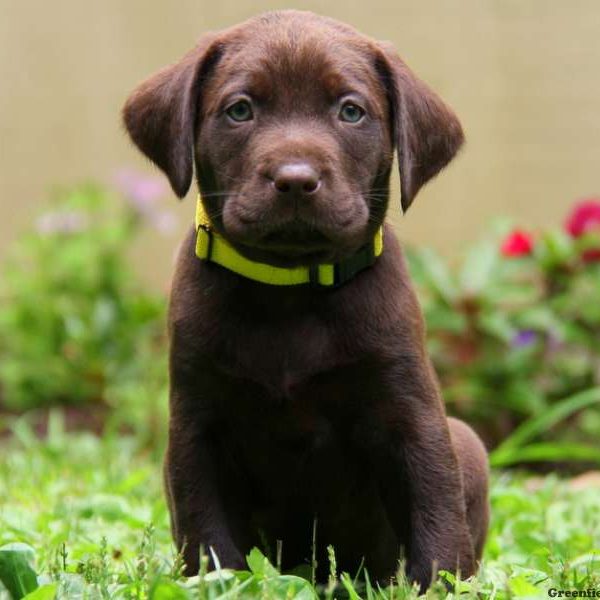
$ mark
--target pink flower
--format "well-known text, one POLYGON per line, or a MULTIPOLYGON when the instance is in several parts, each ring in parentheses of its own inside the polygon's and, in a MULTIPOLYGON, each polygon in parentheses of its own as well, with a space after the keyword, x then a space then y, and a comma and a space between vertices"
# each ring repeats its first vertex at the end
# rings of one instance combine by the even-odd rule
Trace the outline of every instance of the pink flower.
POLYGON ((77 211, 59 211, 55 212, 48 212, 41 215, 36 222, 36 228, 38 232, 45 235, 58 234, 72 234, 79 233, 86 229, 89 225, 89 221, 88 216, 81 212, 77 211))
POLYGON ((501 250, 502 254, 507 257, 516 257, 525 256, 531 254, 533 250, 533 238, 529 233, 519 230, 514 230, 502 241, 501 250))
POLYGON ((594 231, 600 232, 600 198, 592 198, 578 202, 566 220, 565 227, 570 234, 574 237, 579 237, 587 233, 594 231))
POLYGON ((130 204, 133 209, 142 216, 146 216, 150 212, 154 210, 159 200, 167 195, 167 187, 162 177, 142 173, 129 169, 122 169, 115 175, 115 182, 119 190, 130 204))
MULTIPOLYGON (((592 233, 596 233, 600 235, 600 198, 590 198, 577 203, 567 219, 565 225, 566 230, 575 238, 592 233)), ((595 262, 600 261, 600 247, 596 248, 589 248, 583 251, 581 257, 584 262, 595 262)))
POLYGON ((129 169, 122 169, 115 175, 115 184, 135 214, 163 234, 171 234, 177 227, 177 218, 172 212, 160 209, 159 201, 167 195, 168 189, 163 177, 145 174, 129 169))

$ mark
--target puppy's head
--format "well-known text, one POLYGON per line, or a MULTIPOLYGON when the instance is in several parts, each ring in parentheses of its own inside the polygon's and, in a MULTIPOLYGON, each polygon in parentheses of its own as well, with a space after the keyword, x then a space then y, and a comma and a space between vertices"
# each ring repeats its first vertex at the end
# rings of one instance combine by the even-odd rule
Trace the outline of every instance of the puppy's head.
POLYGON ((262 16, 220 33, 206 35, 180 62, 166 68, 138 86, 124 106, 124 122, 136 146, 165 172, 176 194, 181 197, 188 191, 195 171, 206 209, 215 229, 247 256, 275 264, 288 265, 338 261, 369 241, 382 222, 387 206, 389 178, 394 148, 398 151, 403 209, 407 209, 420 188, 452 159, 464 139, 458 119, 430 89, 413 75, 390 46, 373 41, 341 23, 305 12, 283 11, 262 16))

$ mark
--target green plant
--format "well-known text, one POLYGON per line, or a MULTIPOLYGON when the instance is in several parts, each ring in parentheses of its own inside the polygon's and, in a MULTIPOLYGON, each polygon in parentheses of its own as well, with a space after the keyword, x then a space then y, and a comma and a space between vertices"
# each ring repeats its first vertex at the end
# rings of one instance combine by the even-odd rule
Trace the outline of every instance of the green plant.
POLYGON ((136 381, 152 375, 159 378, 157 366, 164 369, 163 328, 164 298, 144 290, 126 258, 132 242, 145 221, 139 207, 100 187, 90 185, 59 193, 47 211, 38 220, 35 228, 19 239, 2 270, 0 294, 0 409, 18 411, 37 407, 57 405, 89 405, 104 406, 118 403, 136 381))
POLYGON ((494 467, 504 467, 525 462, 575 460, 600 464, 600 449, 597 444, 589 445, 574 442, 555 440, 548 442, 534 442, 535 438, 540 436, 550 428, 564 421, 577 412, 592 406, 600 405, 600 388, 593 388, 562 400, 554 404, 546 411, 525 421, 514 430, 509 437, 503 440, 490 454, 490 464, 494 467))
MULTIPOLYGON (((475 422, 490 444, 495 445, 525 420, 543 413, 562 399, 600 384, 600 235, 600 201, 591 200, 577 205, 567 221, 566 231, 557 229, 532 234, 521 231, 508 231, 505 223, 498 226, 493 236, 470 249, 462 263, 450 266, 430 250, 409 249, 408 255, 427 323, 429 348, 451 412, 475 422)), ((595 442, 600 431, 600 410, 590 409, 569 414, 561 423, 552 424, 567 439, 588 439, 595 442)))

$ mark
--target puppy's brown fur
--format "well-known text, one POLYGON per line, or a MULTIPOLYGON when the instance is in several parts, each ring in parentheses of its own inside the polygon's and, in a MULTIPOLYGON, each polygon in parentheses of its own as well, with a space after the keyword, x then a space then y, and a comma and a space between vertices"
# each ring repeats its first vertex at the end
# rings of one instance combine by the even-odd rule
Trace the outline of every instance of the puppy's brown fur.
MULTIPOLYGON (((339 570, 354 571, 363 559, 371 576, 383 582, 395 574, 401 552, 406 556, 408 575, 426 587, 435 566, 468 576, 475 571, 487 530, 487 459, 482 443, 464 423, 447 418, 425 346, 422 319, 394 232, 385 226, 383 255, 368 269, 337 290, 263 285, 196 258, 192 230, 180 252, 170 303, 171 421, 165 474, 174 538, 184 553, 188 574, 197 571, 200 545, 212 547, 223 567, 243 567, 250 547, 282 540, 284 568, 310 560, 313 522, 317 518, 317 560, 326 575, 326 546, 334 545, 339 570)), ((208 35, 184 58, 141 84, 126 103, 123 119, 135 144, 167 174, 175 192, 182 197, 191 185, 194 169, 213 227, 243 254, 257 261, 286 266, 343 260, 371 240, 386 214, 393 150, 398 151, 403 209, 408 208, 419 189, 451 160, 464 140, 459 122, 441 100, 410 72, 389 46, 370 40, 346 25, 308 13, 285 11, 261 16, 224 32, 208 35), (286 165, 299 165, 318 182, 310 191, 277 184, 286 165), (238 123, 227 111, 240 100, 252 107, 252 118, 238 123), (348 102, 364 111, 359 122, 348 122, 339 115, 348 102)))

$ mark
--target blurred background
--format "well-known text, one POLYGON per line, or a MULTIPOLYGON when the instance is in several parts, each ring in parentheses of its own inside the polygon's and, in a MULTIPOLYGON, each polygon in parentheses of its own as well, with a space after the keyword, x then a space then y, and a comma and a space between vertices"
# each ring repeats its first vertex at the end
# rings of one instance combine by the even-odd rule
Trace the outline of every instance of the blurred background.
MULTIPOLYGON (((600 4, 595 0, 580 0, 576 3, 514 0, 324 1, 298 1, 293 5, 344 20, 370 36, 392 41, 408 64, 456 110, 467 133, 467 146, 447 171, 427 186, 406 216, 400 216, 396 175, 391 217, 406 247, 428 325, 430 349, 450 410, 473 422, 492 448, 519 426, 573 395, 594 388, 600 376, 600 275, 595 234, 600 228, 599 171, 600 143, 600 4)), ((0 262, 3 266, 0 295, 0 407, 9 412, 54 405, 71 407, 72 419, 102 428, 115 406, 128 427, 164 427, 166 401, 164 310, 175 248, 194 216, 193 197, 178 204, 162 176, 130 143, 120 122, 120 107, 138 82, 186 52, 205 31, 225 28, 262 11, 289 6, 278 2, 180 0, 176 3, 108 0, 98 3, 64 0, 37 4, 0 0, 0 262), (149 396, 157 412, 146 409, 149 396)), ((547 423, 541 439, 597 439, 600 417, 595 410, 581 411, 577 401, 553 431, 547 423)), ((580 449, 580 457, 595 460, 598 453, 580 449)), ((554 448, 553 460, 574 454, 554 448)))

